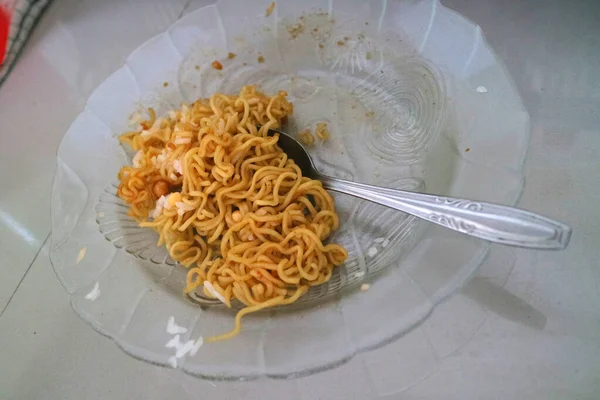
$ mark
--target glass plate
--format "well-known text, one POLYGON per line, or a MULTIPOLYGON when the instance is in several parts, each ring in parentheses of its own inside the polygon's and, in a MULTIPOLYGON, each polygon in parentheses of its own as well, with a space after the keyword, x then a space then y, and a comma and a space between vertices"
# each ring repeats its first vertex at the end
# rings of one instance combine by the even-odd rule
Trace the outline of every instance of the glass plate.
POLYGON ((235 93, 243 84, 258 84, 263 91, 287 90, 296 110, 287 130, 292 133, 327 121, 333 138, 310 149, 321 171, 349 180, 514 205, 524 184, 521 171, 528 144, 529 119, 504 68, 485 41, 479 27, 435 1, 278 1, 270 17, 265 15, 269 0, 223 0, 185 16, 167 31, 140 46, 125 63, 95 90, 61 142, 52 196, 52 264, 77 313, 96 330, 112 338, 127 354, 153 363, 180 368, 193 375, 214 379, 288 378, 316 372, 343 363, 361 351, 381 346, 403 335, 430 314, 435 306, 465 283, 481 263, 487 251, 487 244, 434 226, 380 206, 339 195, 335 199, 343 224, 332 240, 344 245, 350 253, 348 261, 327 284, 312 289, 298 304, 245 317, 241 334, 232 340, 202 345, 194 355, 177 356, 171 340, 185 342, 231 330, 235 311, 220 305, 202 308, 182 296, 186 270, 172 262, 165 249, 156 246, 157 236, 126 216, 127 207, 114 195, 117 171, 132 159, 115 137, 129 129, 130 117, 152 106, 159 114, 217 91, 235 93), (215 59, 223 64, 221 71, 210 66, 215 59), (371 286, 367 292, 357 289, 367 281, 371 286))

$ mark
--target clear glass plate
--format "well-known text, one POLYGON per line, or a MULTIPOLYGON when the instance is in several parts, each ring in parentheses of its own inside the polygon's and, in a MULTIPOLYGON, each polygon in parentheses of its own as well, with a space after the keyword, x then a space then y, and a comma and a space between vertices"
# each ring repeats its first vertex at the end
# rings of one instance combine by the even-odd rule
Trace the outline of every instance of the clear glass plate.
POLYGON ((335 196, 343 225, 332 240, 346 246, 350 255, 346 265, 338 269, 329 283, 312 289, 297 305, 245 317, 241 334, 231 340, 203 345, 196 354, 175 358, 175 350, 167 345, 176 334, 168 332, 169 319, 182 327, 180 342, 231 330, 235 311, 220 305, 202 308, 182 296, 186 271, 171 260, 165 249, 156 246, 156 234, 140 228, 126 215, 127 207, 116 197, 114 184, 119 168, 132 160, 115 138, 128 129, 131 115, 152 106, 159 114, 215 92, 236 92, 243 84, 258 84, 263 91, 286 90, 296 109, 287 130, 292 133, 327 121, 333 138, 310 149, 317 165, 325 173, 351 180, 514 205, 523 186, 522 165, 528 145, 529 119, 505 70, 483 38, 480 28, 435 1, 278 1, 271 16, 264 15, 270 0, 222 0, 179 19, 168 31, 148 41, 130 55, 125 64, 96 89, 60 144, 52 196, 52 265, 70 296, 75 311, 98 331, 112 338, 126 353, 149 362, 178 367, 191 374, 212 379, 248 379, 263 376, 286 378, 312 373, 341 364, 359 352, 380 346, 396 339, 427 317, 436 305, 459 288, 476 271, 487 251, 487 244, 416 220, 406 215, 345 196, 335 196), (224 65, 221 71, 210 66, 215 59, 224 65), (367 292, 358 289, 364 281, 372 285, 367 292))

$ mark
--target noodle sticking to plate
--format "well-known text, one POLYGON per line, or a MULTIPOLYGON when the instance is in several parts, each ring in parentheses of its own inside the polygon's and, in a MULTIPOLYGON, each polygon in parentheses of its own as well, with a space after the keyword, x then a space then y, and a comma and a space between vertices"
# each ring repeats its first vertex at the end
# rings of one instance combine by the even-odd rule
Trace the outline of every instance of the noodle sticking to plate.
POLYGON ((185 294, 201 289, 206 297, 220 300, 229 307, 234 298, 246 305, 236 314, 234 330, 205 340, 216 341, 231 338, 239 333, 241 316, 269 307, 293 303, 312 286, 328 282, 334 267, 342 264, 347 258, 347 251, 340 245, 323 243, 339 225, 333 199, 323 188, 321 182, 304 177, 298 166, 277 146, 278 136, 267 136, 270 128, 276 129, 293 111, 293 105, 287 101, 285 91, 269 97, 258 91, 255 86, 244 86, 238 95, 215 94, 209 99, 202 99, 171 112, 165 118, 157 118, 153 110, 149 109, 150 119, 141 123, 141 130, 122 134, 119 139, 137 152, 131 165, 120 169, 118 195, 130 205, 129 215, 137 219, 142 227, 152 228, 160 234, 159 245, 165 245, 173 259, 189 269, 185 294))

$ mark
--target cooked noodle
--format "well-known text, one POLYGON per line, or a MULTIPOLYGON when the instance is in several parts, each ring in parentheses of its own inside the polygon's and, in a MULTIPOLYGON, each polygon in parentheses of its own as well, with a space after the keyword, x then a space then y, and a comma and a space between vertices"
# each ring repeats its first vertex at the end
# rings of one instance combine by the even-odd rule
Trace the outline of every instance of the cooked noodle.
POLYGON ((227 339, 239 334, 241 316, 264 308, 293 303, 311 287, 330 280, 333 268, 346 261, 347 251, 339 245, 323 243, 340 224, 332 197, 324 190, 320 181, 303 177, 300 168, 277 146, 278 136, 268 136, 269 129, 278 128, 286 117, 292 114, 293 105, 287 101, 285 91, 268 98, 253 86, 244 86, 237 97, 216 93, 209 99, 202 99, 160 118, 150 109, 150 119, 142 122, 140 130, 123 134, 119 139, 138 152, 134 158, 132 166, 124 166, 119 173, 118 195, 130 205, 129 214, 140 221, 141 226, 154 228, 160 234, 159 245, 165 244, 171 257, 189 269, 185 294, 202 287, 204 296, 218 298, 230 308, 232 299, 237 299, 247 306, 237 313, 233 331, 205 339, 211 341, 227 339))

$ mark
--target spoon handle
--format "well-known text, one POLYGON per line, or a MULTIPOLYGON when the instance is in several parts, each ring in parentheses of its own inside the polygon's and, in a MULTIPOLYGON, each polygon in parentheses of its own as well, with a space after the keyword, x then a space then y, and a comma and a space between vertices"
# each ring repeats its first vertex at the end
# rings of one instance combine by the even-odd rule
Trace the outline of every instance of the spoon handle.
POLYGON ((324 176, 319 176, 325 189, 347 194, 383 205, 415 216, 453 230, 488 241, 514 246, 536 249, 565 249, 569 242, 571 233, 571 228, 559 222, 531 212, 511 207, 469 200, 405 191, 362 184, 324 176))

